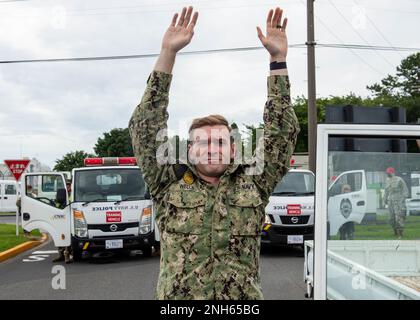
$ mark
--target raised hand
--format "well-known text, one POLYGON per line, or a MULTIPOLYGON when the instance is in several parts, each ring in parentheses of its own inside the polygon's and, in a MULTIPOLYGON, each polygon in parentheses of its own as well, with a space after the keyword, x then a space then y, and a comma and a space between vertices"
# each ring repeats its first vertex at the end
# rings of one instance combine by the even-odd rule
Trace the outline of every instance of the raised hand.
POLYGON ((178 20, 178 12, 173 16, 171 24, 167 30, 163 38, 162 45, 162 50, 168 50, 176 53, 189 44, 194 34, 194 28, 197 22, 198 16, 198 11, 193 14, 193 8, 191 5, 188 9, 184 7, 178 20))
POLYGON ((257 30, 258 36, 260 40, 263 45, 271 55, 271 60, 282 61, 286 60, 288 46, 286 32, 285 34, 287 23, 287 18, 282 19, 283 10, 278 7, 275 10, 271 9, 268 14, 267 18, 266 31, 266 35, 264 36, 260 28, 257 25, 257 30))

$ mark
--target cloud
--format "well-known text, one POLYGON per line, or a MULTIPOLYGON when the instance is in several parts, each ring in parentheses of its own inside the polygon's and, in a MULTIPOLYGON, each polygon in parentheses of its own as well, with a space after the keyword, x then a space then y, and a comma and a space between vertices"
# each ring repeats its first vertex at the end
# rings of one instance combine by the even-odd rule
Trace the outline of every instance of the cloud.
MULTIPOLYGON (((91 152, 98 137, 115 127, 125 127, 145 88, 147 78, 156 59, 143 59, 102 61, 23 64, 0 65, 0 159, 24 156, 34 156, 51 167, 56 159, 73 150, 83 150, 91 152)), ((185 1, 80 1, 50 1, 1 4, 0 25, 0 60, 15 59, 117 55, 155 53, 159 52, 162 34, 166 29, 173 11, 185 5, 185 1)), ((268 55, 264 49, 260 51, 178 56, 170 95, 169 128, 171 133, 182 134, 193 118, 212 113, 220 113, 239 124, 256 124, 262 121, 263 108, 266 97, 266 78, 268 74, 268 55)), ((201 12, 193 41, 186 50, 199 50, 236 47, 260 46, 255 27, 259 24, 264 30, 267 9, 273 6, 274 1, 190 1, 201 12)), ((317 89, 320 96, 350 93, 367 95, 366 85, 376 82, 395 70, 374 52, 358 51, 365 62, 349 51, 320 48, 316 51, 317 65, 317 89), (372 67, 378 69, 381 73, 375 72, 372 67)), ((390 23, 391 11, 371 10, 370 6, 393 8, 391 1, 373 2, 360 1, 369 16, 396 46, 413 46, 419 43, 419 35, 402 31, 418 25, 415 15, 405 14, 397 25, 390 23)), ((324 2, 315 4, 317 15, 344 43, 361 43, 361 39, 343 20, 334 8, 324 2)), ((306 39, 306 8, 300 2, 284 1, 285 9, 289 18, 288 31, 289 43, 304 43, 306 39)), ((306 93, 306 50, 290 48, 288 62, 293 97, 306 93)), ((338 43, 337 39, 317 19, 316 24, 316 38, 319 43, 338 43)), ((372 44, 384 44, 377 32, 368 21, 365 29, 358 31, 372 44)), ((339 9, 352 21, 351 6, 336 3, 339 9)), ((396 67, 402 56, 385 52, 386 58, 396 67)))

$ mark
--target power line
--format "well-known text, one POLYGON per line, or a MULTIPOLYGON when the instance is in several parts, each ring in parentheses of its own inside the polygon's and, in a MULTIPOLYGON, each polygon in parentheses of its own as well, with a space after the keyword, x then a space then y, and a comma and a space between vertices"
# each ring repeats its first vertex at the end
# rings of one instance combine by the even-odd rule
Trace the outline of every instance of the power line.
POLYGON ((420 51, 420 48, 410 47, 406 47, 384 46, 367 45, 349 44, 327 44, 317 43, 317 46, 336 48, 357 49, 373 50, 384 51, 393 51, 397 52, 401 51, 416 52, 420 51))
POLYGON ((30 1, 28 0, 1 0, 0 3, 16 2, 17 2, 30 1))
MULTIPOLYGON (((329 0, 329 2, 344 20, 358 36, 363 41, 368 45, 370 45, 370 43, 355 29, 347 18, 337 7, 332 1, 333 0, 329 0)), ((378 52, 376 52, 381 58, 385 60, 385 62, 389 64, 392 68, 393 67, 395 66, 386 58, 381 54, 378 52)))
MULTIPOLYGON (((369 9, 375 11, 383 11, 392 12, 393 14, 397 13, 413 15, 419 15, 420 13, 420 11, 410 10, 411 11, 405 10, 401 10, 397 9, 394 7, 392 8, 374 7, 363 5, 364 8, 369 9)), ((337 4, 337 6, 342 7, 353 7, 353 5, 352 4, 340 3, 341 4, 337 4)), ((321 0, 317 0, 317 4, 330 6, 330 4, 321 0)))
MULTIPOLYGON (((110 60, 137 59, 157 57, 159 53, 154 53, 150 54, 122 55, 103 56, 81 57, 58 58, 38 59, 7 60, 0 60, 0 64, 32 63, 49 62, 91 61, 110 60)), ((393 47, 351 44, 336 44, 320 43, 316 46, 327 48, 348 49, 352 51, 356 49, 359 50, 370 50, 393 51, 404 51, 415 52, 420 51, 420 48, 398 47, 393 47)), ((254 51, 264 49, 264 47, 238 47, 236 48, 227 48, 206 50, 188 51, 178 53, 178 55, 186 55, 209 54, 232 52, 239 52, 254 51)), ((288 46, 291 48, 306 48, 306 44, 293 44, 288 46)), ((368 62, 361 59, 366 63, 368 62)))
MULTIPOLYGON (((155 13, 169 12, 173 13, 175 11, 170 7, 177 7, 180 5, 190 5, 190 3, 164 3, 162 4, 148 4, 128 6, 119 6, 109 7, 91 8, 77 9, 66 11, 66 16, 95 16, 118 15, 122 14, 126 15, 130 14, 155 13), (122 11, 110 11, 109 10, 115 10, 123 9, 122 11), (124 11, 125 8, 130 11, 124 11), (158 9, 163 8, 167 7, 167 9, 158 9), (140 8, 139 11, 135 9, 140 8)), ((213 5, 205 7, 200 7, 198 11, 207 10, 212 10, 231 9, 253 7, 269 7, 277 5, 279 3, 260 3, 250 4, 228 5, 222 3, 222 5, 213 5)), ((31 18, 40 17, 39 13, 34 15, 17 15, 11 16, 12 18, 16 17, 21 18, 31 18)), ((207 3, 212 4, 225 1, 226 0, 207 0, 205 1, 200 1, 194 4, 207 3)), ((5 14, 6 15, 0 15, 10 19, 10 16, 5 14)), ((287 5, 296 5, 293 2, 287 5)))
MULTIPOLYGON (((370 68, 374 71, 382 76, 384 74, 382 73, 374 67, 357 53, 353 48, 349 48, 350 52, 354 55, 361 61, 370 68)), ((315 13, 314 14, 315 18, 320 22, 329 33, 341 43, 341 45, 345 45, 343 41, 330 29, 326 23, 324 23, 322 19, 315 13)), ((300 2, 305 8, 306 6, 303 0, 300 0, 300 2)))
MULTIPOLYGON (((145 54, 110 56, 79 57, 67 58, 60 58, 38 59, 12 60, 0 60, 0 64, 25 63, 50 62, 80 61, 86 61, 109 60, 132 59, 150 58, 159 56, 159 53, 153 53, 151 54, 145 54)), ((187 55, 206 54, 210 54, 228 52, 253 51, 262 49, 265 47, 240 47, 236 48, 229 48, 217 49, 203 50, 191 51, 179 52, 178 55, 187 55)), ((306 44, 294 44, 289 46, 289 48, 304 48, 306 44)))
MULTIPOLYGON (((377 73, 381 75, 382 75, 382 73, 374 67, 357 53, 353 48, 349 48, 350 52, 354 55, 361 61, 370 68, 377 73)), ((341 45, 345 45, 337 35, 324 23, 322 19, 318 17, 319 16, 315 14, 316 19, 323 25, 326 30, 338 40, 341 44, 341 45)))
MULTIPOLYGON (((393 47, 392 43, 386 38, 382 31, 378 28, 374 22, 369 16, 370 15, 366 14, 366 17, 378 33, 385 41, 386 43, 392 47, 393 47)), ((352 1, 358 6, 360 6, 358 2, 355 0, 352 1)), ((404 57, 398 51, 398 53, 402 59, 404 57)))

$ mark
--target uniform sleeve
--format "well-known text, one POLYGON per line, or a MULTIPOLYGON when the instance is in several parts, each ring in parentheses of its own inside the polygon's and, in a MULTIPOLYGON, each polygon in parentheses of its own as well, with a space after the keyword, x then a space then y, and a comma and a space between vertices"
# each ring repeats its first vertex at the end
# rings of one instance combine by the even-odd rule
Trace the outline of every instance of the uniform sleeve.
POLYGON ((404 198, 408 198, 409 194, 409 192, 406 184, 404 180, 401 177, 402 193, 402 194, 404 198))
POLYGON ((153 198, 161 198, 162 192, 169 184, 175 180, 175 176, 172 165, 164 162, 164 158, 157 158, 158 149, 162 147, 167 140, 166 132, 161 130, 167 130, 168 111, 167 111, 169 91, 172 75, 161 72, 153 71, 149 77, 144 94, 140 103, 135 109, 129 122, 129 131, 131 136, 134 153, 146 183, 153 198), (159 141, 156 141, 159 133, 159 141))
POLYGON ((264 131, 257 146, 255 155, 257 160, 254 169, 254 181, 262 193, 263 196, 267 201, 275 186, 288 171, 290 167, 290 161, 296 145, 298 133, 300 129, 297 117, 291 105, 290 96, 290 85, 288 76, 273 75, 268 77, 267 85, 268 87, 268 98, 264 110, 264 131))

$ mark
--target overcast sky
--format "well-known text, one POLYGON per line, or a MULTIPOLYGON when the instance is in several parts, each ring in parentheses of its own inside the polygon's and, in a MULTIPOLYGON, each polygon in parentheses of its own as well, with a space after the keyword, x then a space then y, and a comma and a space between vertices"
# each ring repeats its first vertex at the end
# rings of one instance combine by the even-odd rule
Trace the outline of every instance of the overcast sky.
MULTIPOLYGON (((38 59, 143 54, 159 53, 162 36, 169 24, 173 13, 191 3, 200 14, 193 40, 185 51, 260 46, 255 27, 259 24, 264 30, 267 11, 277 5, 283 7, 289 20, 288 33, 289 44, 304 44, 306 40, 306 0, 233 0, 229 1, 139 0, 44 0, 10 1, 0 0, 0 60, 38 59)), ((133 110, 140 100, 156 58, 126 60, 42 63, 0 64, 0 160, 25 156, 36 158, 53 168, 56 159, 71 151, 80 150, 91 152, 98 137, 115 127, 126 127, 133 110)), ((262 111, 266 96, 266 77, 268 73, 268 53, 263 49, 255 51, 178 56, 176 63, 170 97, 169 133, 184 135, 192 118, 219 112, 239 124, 256 124, 262 121, 262 111)), ((404 47, 420 47, 420 0, 389 1, 384 0, 316 0, 315 38, 318 43, 377 45, 404 47)), ((320 48, 316 50, 317 97, 353 93, 364 96, 369 94, 365 87, 395 72, 395 68, 410 52, 378 51, 320 48)), ((292 97, 307 95, 306 48, 289 48, 288 65, 292 88, 292 97)))

